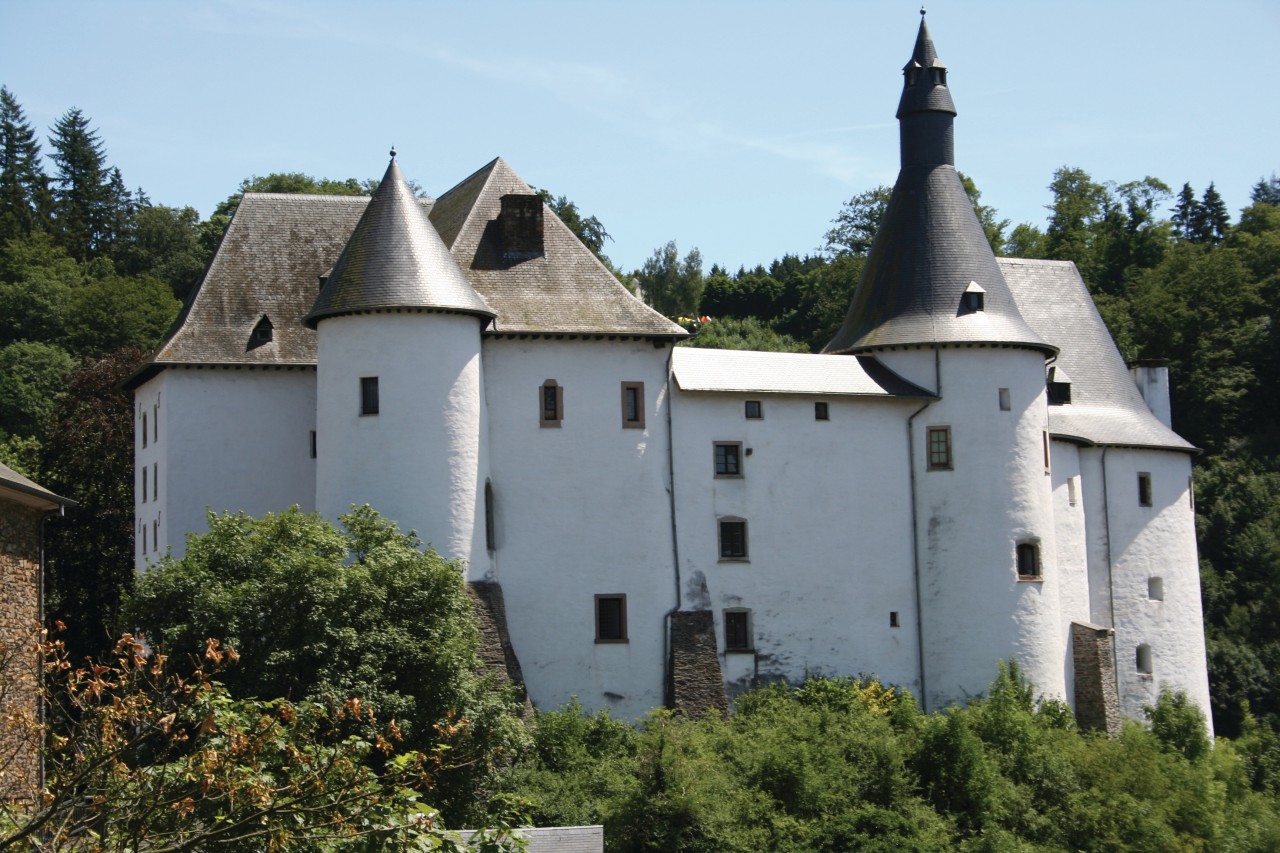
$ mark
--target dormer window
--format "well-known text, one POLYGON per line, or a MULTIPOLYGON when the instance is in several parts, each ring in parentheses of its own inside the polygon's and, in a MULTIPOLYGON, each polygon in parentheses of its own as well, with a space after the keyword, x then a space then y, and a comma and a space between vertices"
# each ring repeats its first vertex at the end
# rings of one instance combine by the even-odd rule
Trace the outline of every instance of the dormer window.
POLYGON ((251 350, 273 341, 273 325, 267 316, 263 315, 252 330, 247 348, 251 350))
POLYGON ((1071 404, 1071 380, 1061 368, 1055 365, 1049 368, 1046 387, 1048 404, 1053 405, 1071 404))
POLYGON ((943 68, 932 68, 933 79, 934 85, 946 85, 946 70, 943 68))
POLYGON ((980 312, 984 310, 984 304, 985 290, 975 282, 971 281, 962 295, 960 310, 960 314, 966 314, 980 312))

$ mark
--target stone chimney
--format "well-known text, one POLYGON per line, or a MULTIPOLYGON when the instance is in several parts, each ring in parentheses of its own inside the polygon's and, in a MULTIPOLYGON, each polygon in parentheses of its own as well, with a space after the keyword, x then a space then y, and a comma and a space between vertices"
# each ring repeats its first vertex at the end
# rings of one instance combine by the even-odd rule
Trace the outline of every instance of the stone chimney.
POLYGON ((503 255, 506 260, 520 260, 538 257, 544 254, 543 225, 543 202, 539 196, 528 194, 508 194, 501 197, 501 208, 500 221, 502 237, 503 255))
POLYGON ((1154 415, 1167 427, 1172 427, 1171 416, 1169 374, 1167 360, 1141 360, 1129 364, 1130 374, 1145 402, 1154 415))

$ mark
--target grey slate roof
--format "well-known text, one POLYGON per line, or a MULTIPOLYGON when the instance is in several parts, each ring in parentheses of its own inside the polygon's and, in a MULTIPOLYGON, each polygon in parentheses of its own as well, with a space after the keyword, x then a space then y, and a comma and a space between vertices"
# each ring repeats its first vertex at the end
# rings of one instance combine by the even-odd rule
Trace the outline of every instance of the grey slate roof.
POLYGON ((1088 292, 1087 288, 1073 262, 1000 258, 999 264, 1023 318, 1044 338, 1061 349, 1053 366, 1060 381, 1064 371, 1071 381, 1071 403, 1049 406, 1050 431, 1053 435, 1092 444, 1159 448, 1192 451, 1192 446, 1158 420, 1145 403, 1088 292))
MULTIPOLYGON (((303 366, 316 364, 315 332, 303 323, 319 295, 320 277, 333 269, 370 200, 366 197, 245 193, 210 266, 161 346, 127 384, 134 387, 168 365, 220 365, 303 366), (273 341, 250 349, 250 333, 265 314, 273 323, 273 341)), ((631 295, 549 210, 544 208, 545 256, 509 265, 501 262, 496 223, 502 193, 530 191, 502 160, 496 158, 433 203, 419 201, 464 275, 497 318, 489 329, 514 333, 581 334, 682 338, 688 334, 631 295)))
POLYGON ((432 309, 469 313, 488 318, 495 315, 462 273, 403 176, 393 157, 376 192, 372 196, 304 322, 313 329, 325 317, 383 309, 432 309))
POLYGON ((58 506, 76 506, 74 501, 60 496, 37 484, 21 474, 0 463, 0 494, 16 502, 45 509, 52 509, 58 506))
POLYGON ((497 313, 489 331, 503 333, 600 334, 684 338, 688 333, 631 295, 603 265, 544 204, 544 255, 517 261, 504 260, 497 221, 503 194, 532 194, 532 189, 499 157, 438 198, 430 216, 474 287, 497 313))
MULTIPOLYGON (((955 112, 946 85, 934 82, 930 73, 919 73, 913 83, 908 73, 899 110, 902 166, 844 324, 824 350, 830 353, 858 353, 885 346, 961 343, 1009 344, 1053 351, 1021 318, 954 166, 951 123, 955 112), (968 312, 963 310, 961 297, 973 282, 985 292, 984 310, 968 312)), ((942 67, 922 19, 911 62, 906 67, 942 67)))
POLYGON ((897 375, 872 356, 856 357, 799 353, 781 353, 677 347, 672 354, 672 371, 681 390, 694 391, 928 398, 934 395, 897 375))

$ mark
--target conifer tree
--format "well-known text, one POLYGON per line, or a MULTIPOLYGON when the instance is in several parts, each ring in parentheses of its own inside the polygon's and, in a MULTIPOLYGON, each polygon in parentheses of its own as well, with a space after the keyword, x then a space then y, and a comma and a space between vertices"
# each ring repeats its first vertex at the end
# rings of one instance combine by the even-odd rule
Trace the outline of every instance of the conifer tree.
POLYGON ((1269 179, 1261 178, 1251 191, 1251 200, 1255 203, 1261 203, 1273 206, 1280 206, 1280 178, 1273 172, 1269 179))
POLYGON ((1203 215, 1203 226, 1204 240, 1214 244, 1220 243, 1227 235, 1230 228, 1230 217, 1225 204, 1211 181, 1203 195, 1200 207, 1203 215))
POLYGON ((113 197, 111 174, 106 165, 105 151, 97 131, 90 129, 88 118, 77 108, 71 108, 55 123, 50 141, 57 170, 54 180, 54 217, 55 231, 70 254, 80 262, 95 257, 109 237, 113 197))
POLYGON ((0 87, 0 243, 16 237, 24 236, 46 225, 50 207, 48 180, 41 167, 40 146, 34 130, 13 94, 5 87, 0 87))
POLYGON ((1174 226, 1174 235, 1181 240, 1192 240, 1193 229, 1200 216, 1199 211, 1199 203, 1190 184, 1184 183, 1172 212, 1171 220, 1174 226))

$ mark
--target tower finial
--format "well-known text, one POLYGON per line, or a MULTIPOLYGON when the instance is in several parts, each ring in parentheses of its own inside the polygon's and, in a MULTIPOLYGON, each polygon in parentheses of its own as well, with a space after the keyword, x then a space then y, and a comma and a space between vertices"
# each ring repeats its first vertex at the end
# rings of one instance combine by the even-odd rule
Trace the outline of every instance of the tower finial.
POLYGON ((393 145, 390 150, 390 158, 395 159, 397 154, 396 149, 393 145))
POLYGON ((925 6, 922 5, 920 9, 920 14, 923 18, 926 14, 926 10, 925 6))

